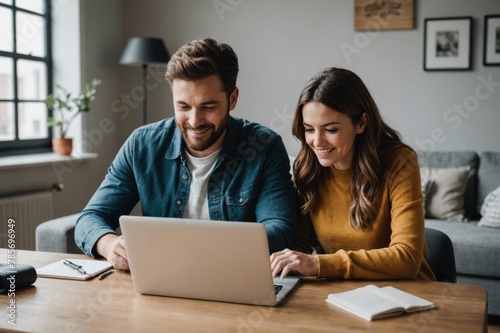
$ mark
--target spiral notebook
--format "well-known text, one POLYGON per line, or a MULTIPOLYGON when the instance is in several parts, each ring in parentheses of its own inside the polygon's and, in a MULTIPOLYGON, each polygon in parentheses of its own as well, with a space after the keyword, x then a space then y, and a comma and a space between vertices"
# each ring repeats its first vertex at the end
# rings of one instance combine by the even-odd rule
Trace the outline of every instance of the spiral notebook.
POLYGON ((55 262, 37 269, 38 277, 55 278, 67 279, 82 280, 88 280, 107 270, 112 268, 112 264, 106 261, 95 260, 77 259, 66 259, 79 266, 80 266, 85 273, 80 273, 82 272, 73 269, 64 263, 64 259, 59 261, 55 262))

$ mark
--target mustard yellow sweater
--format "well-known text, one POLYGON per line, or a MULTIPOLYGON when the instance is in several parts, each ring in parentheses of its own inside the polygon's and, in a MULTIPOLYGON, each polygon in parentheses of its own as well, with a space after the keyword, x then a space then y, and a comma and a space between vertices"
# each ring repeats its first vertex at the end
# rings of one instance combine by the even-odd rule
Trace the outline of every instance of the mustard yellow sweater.
POLYGON ((352 174, 350 170, 339 171, 332 167, 333 177, 324 184, 318 205, 300 222, 298 248, 307 253, 316 238, 325 253, 318 255, 319 263, 319 277, 339 277, 349 279, 411 279, 436 280, 427 262, 428 250, 424 240, 424 220, 419 168, 415 154, 403 146, 381 156, 384 175, 374 202, 378 210, 375 221, 370 228, 355 230, 349 223, 349 213, 352 200, 350 192, 352 174))

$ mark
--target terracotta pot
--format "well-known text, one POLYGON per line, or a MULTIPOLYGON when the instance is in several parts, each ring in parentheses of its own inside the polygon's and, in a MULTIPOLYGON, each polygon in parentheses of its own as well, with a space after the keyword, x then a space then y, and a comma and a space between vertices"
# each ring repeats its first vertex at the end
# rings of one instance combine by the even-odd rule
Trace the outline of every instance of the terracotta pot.
POLYGON ((72 145, 73 139, 69 138, 53 138, 52 140, 52 144, 53 150, 55 154, 63 156, 67 156, 71 155, 72 151, 72 145))

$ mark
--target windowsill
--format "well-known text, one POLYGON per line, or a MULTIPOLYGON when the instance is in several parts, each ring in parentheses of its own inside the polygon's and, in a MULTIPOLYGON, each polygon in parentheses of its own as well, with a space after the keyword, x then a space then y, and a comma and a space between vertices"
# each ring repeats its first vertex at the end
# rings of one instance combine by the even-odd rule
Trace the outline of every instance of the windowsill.
POLYGON ((94 153, 83 153, 78 155, 74 154, 70 156, 60 156, 53 153, 42 153, 38 154, 34 154, 14 156, 4 157, 0 157, 0 170, 17 168, 31 167, 42 166, 55 163, 64 163, 70 161, 81 161, 98 158, 98 154, 94 153))

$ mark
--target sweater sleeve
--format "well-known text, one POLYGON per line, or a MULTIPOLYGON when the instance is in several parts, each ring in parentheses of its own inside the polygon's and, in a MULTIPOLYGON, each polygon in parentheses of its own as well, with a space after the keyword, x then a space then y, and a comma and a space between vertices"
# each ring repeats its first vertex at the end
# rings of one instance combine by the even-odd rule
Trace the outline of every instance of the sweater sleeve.
POLYGON ((382 213, 377 215, 377 219, 372 226, 377 232, 369 237, 387 238, 387 246, 378 248, 351 250, 340 249, 331 254, 319 255, 320 268, 318 277, 340 277, 348 279, 416 279, 433 279, 433 274, 428 267, 426 260, 427 250, 424 240, 424 220, 420 182, 420 174, 416 155, 411 151, 405 148, 396 149, 397 154, 386 156, 392 160, 385 165, 387 165, 375 203, 381 203, 377 209, 388 212, 387 217, 382 213))

